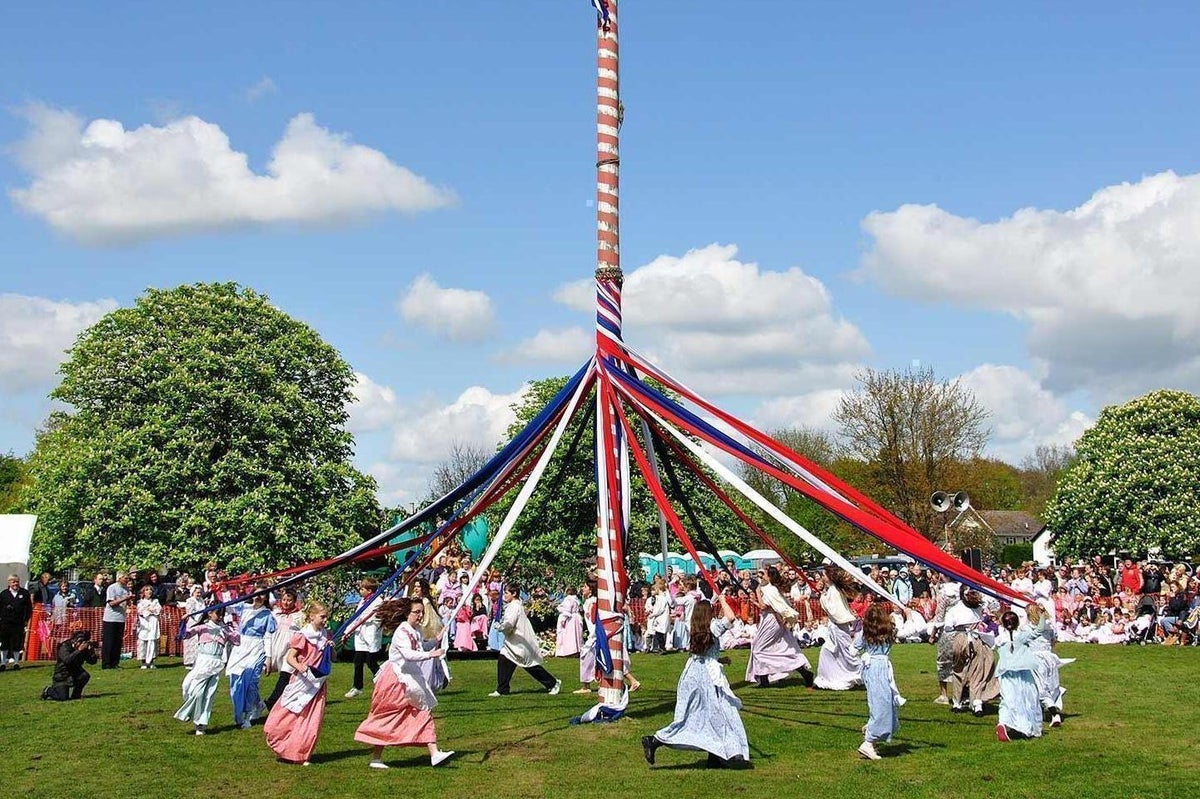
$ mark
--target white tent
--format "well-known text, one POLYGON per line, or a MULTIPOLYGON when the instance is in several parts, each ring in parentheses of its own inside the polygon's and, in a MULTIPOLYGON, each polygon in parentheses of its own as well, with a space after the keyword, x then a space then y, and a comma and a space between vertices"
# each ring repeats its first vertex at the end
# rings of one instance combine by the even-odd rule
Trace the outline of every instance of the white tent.
POLYGON ((20 578, 22 585, 27 583, 29 575, 28 565, 32 535, 37 519, 37 515, 13 514, 0 514, 0 573, 5 577, 10 574, 15 574, 20 578))

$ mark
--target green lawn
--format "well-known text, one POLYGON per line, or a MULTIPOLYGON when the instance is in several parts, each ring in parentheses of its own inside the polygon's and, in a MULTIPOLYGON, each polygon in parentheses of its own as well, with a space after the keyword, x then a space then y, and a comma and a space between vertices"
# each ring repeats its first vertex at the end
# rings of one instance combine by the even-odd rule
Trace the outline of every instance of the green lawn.
POLYGON ((368 695, 345 701, 351 666, 339 663, 331 681, 331 700, 312 768, 276 764, 258 725, 251 732, 233 729, 228 695, 220 696, 209 737, 190 736, 191 726, 172 719, 184 670, 172 661, 151 672, 127 664, 118 672, 95 670, 84 702, 52 703, 37 699, 51 672, 48 664, 0 674, 0 782, 8 796, 85 797, 333 797, 403 792, 405 796, 473 797, 710 796, 737 794, 779 797, 1049 797, 1071 795, 1091 799, 1195 795, 1200 774, 1199 648, 1061 646, 1060 655, 1080 658, 1062 672, 1068 690, 1066 724, 1035 741, 1000 744, 994 740, 995 714, 976 720, 934 704, 933 647, 904 644, 893 655, 899 686, 910 702, 901 710, 902 731, 881 762, 863 762, 855 753, 866 711, 863 692, 834 693, 806 690, 797 682, 759 690, 740 683, 747 653, 735 651, 729 672, 745 705, 743 715, 752 748, 751 770, 708 771, 700 754, 661 750, 654 769, 643 761, 638 739, 670 721, 682 656, 637 656, 636 670, 645 687, 634 696, 630 717, 614 724, 571 727, 567 720, 590 706, 588 698, 569 695, 578 669, 573 660, 552 660, 546 665, 565 682, 562 696, 549 697, 521 671, 514 679, 514 695, 496 699, 485 696, 494 686, 494 662, 453 661, 455 679, 435 712, 443 746, 460 754, 437 770, 429 767, 424 749, 387 750, 391 771, 368 770, 366 752, 351 736, 368 708, 368 695))

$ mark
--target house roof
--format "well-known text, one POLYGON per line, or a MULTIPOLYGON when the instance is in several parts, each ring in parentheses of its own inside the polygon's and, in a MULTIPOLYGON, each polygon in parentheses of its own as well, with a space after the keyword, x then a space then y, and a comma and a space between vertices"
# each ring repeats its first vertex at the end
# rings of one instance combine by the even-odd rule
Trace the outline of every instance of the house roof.
POLYGON ((981 515, 997 537, 1023 537, 1032 538, 1046 527, 1045 523, 1029 513, 1021 511, 979 511, 981 515))

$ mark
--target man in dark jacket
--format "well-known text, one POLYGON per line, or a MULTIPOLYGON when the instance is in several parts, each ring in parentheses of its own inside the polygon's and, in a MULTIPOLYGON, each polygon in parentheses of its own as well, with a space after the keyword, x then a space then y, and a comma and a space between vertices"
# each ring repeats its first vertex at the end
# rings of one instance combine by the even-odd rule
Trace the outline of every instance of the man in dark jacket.
POLYGON ((95 664, 98 659, 94 644, 90 639, 90 633, 77 622, 72 628, 72 636, 60 643, 57 649, 55 667, 52 678, 52 685, 43 691, 42 698, 63 701, 81 698, 84 688, 90 679, 90 675, 84 667, 84 663, 95 664))
POLYGON ((7 588, 0 592, 0 672, 11 666, 15 670, 20 668, 19 662, 23 651, 26 626, 32 615, 32 605, 29 592, 20 586, 20 578, 16 575, 8 575, 7 588))

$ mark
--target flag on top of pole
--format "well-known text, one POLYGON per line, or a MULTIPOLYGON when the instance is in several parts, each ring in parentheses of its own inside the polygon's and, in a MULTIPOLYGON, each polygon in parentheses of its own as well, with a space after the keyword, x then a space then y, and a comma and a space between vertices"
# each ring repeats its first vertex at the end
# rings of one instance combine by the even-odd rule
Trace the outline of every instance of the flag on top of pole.
POLYGON ((597 22, 607 32, 610 22, 610 17, 607 0, 591 0, 591 4, 597 10, 597 22))

